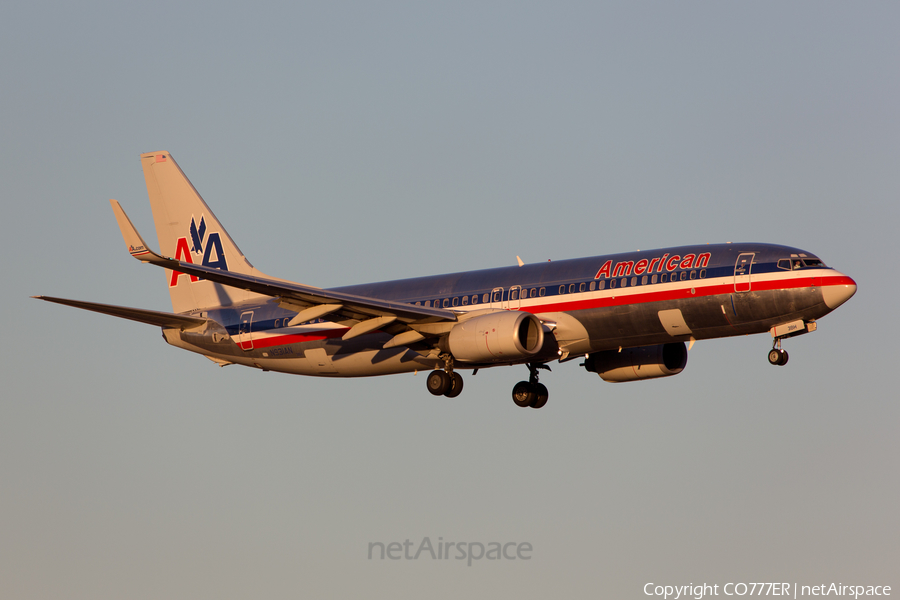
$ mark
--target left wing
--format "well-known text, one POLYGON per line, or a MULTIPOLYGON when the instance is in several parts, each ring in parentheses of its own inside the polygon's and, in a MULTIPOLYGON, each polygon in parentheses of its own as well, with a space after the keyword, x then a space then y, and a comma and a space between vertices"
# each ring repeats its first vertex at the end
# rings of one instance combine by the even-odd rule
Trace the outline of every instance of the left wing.
POLYGON ((405 337, 388 342, 389 346, 415 342, 430 334, 443 333, 457 320, 457 315, 451 311, 343 293, 275 279, 246 275, 176 260, 151 251, 116 200, 110 200, 113 210, 130 254, 139 260, 181 273, 197 276, 221 284, 277 298, 283 307, 298 311, 298 315, 292 320, 292 325, 328 315, 338 316, 338 321, 350 326, 350 330, 344 335, 344 340, 378 329, 382 329, 405 337), (415 337, 412 331, 420 334, 415 337))

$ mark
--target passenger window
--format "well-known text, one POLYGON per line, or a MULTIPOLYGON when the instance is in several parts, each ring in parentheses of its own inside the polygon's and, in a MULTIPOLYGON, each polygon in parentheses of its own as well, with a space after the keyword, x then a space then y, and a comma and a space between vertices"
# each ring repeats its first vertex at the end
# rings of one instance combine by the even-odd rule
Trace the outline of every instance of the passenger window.
POLYGON ((579 284, 579 292, 584 292, 586 288, 586 284, 582 282, 582 283, 579 284))
POLYGON ((622 278, 622 279, 620 283, 621 287, 627 287, 628 283, 628 282, 627 278, 622 278))
POLYGON ((656 284, 658 281, 658 276, 657 274, 653 274, 651 278, 651 282, 652 284, 656 284))
POLYGON ((637 285, 637 277, 632 277, 631 282, 631 284, 630 284, 632 287, 637 285))
POLYGON ((449 299, 445 299, 447 298, 443 299, 443 307, 445 308, 449 307, 449 299))
POLYGON ((682 271, 680 276, 680 280, 684 281, 687 277, 687 272, 682 271))
POLYGON ((512 289, 514 290, 510 290, 510 300, 517 300, 518 298, 518 290, 516 289, 512 289))
POLYGON ((591 281, 589 286, 589 290, 593 292, 596 288, 596 283, 595 281, 591 281))
POLYGON ((695 271, 691 271, 690 274, 690 279, 694 280, 695 279, 697 278, 697 272, 695 271))
POLYGON ((490 297, 488 293, 485 293, 483 294, 482 303, 486 303, 489 302, 489 297, 490 297))
POLYGON ((648 280, 648 276, 644 275, 641 280, 641 285, 646 285, 648 280))
POLYGON ((565 294, 565 285, 561 285, 559 289, 559 293, 560 295, 565 294))
POLYGON ((535 288, 531 288, 530 293, 530 297, 534 298, 535 297, 537 296, 537 289, 535 288))
POLYGON ((458 306, 459 302, 459 298, 458 297, 454 297, 452 300, 452 306, 454 307, 458 306))
POLYGON ((574 293, 575 291, 575 285, 574 283, 569 285, 569 293, 574 293))
POLYGON ((474 296, 473 294, 471 301, 473 305, 478 303, 478 296, 476 293, 474 296))
POLYGON ((663 273, 660 278, 660 282, 663 283, 667 282, 668 276, 666 273, 663 273))
POLYGON ((492 302, 501 302, 502 298, 503 292, 498 290, 493 292, 493 297, 492 302))
POLYGON ((706 277, 706 270, 704 269, 700 271, 700 277, 701 279, 706 277))
POLYGON ((613 279, 611 280, 610 281, 610 288, 612 289, 616 288, 616 286, 617 280, 613 279))
POLYGON ((606 282, 605 280, 601 280, 598 285, 598 289, 601 290, 605 289, 606 282))
POLYGON ((540 297, 544 297, 545 295, 545 288, 543 287, 542 286, 539 290, 539 295, 540 297))
POLYGON ((463 306, 467 306, 469 302, 469 298, 468 296, 464 296, 462 299, 462 304, 463 306))
POLYGON ((425 301, 424 306, 426 307, 430 307, 431 305, 431 301, 429 300, 427 301, 425 301))

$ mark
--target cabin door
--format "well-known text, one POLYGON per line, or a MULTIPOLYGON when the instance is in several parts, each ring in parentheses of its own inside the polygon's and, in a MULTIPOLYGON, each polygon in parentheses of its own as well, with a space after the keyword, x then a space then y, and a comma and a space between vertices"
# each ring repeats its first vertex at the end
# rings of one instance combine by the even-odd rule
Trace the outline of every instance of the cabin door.
POLYGON ((751 291, 751 276, 752 264, 755 253, 743 253, 738 256, 735 266, 734 279, 734 291, 738 293, 747 292, 751 291))
POLYGON ((503 308, 504 288, 499 287, 493 289, 491 293, 491 301, 490 308, 503 308))
POLYGON ((241 314, 241 321, 239 331, 239 345, 245 351, 253 349, 252 332, 252 325, 253 311, 248 311, 241 314))

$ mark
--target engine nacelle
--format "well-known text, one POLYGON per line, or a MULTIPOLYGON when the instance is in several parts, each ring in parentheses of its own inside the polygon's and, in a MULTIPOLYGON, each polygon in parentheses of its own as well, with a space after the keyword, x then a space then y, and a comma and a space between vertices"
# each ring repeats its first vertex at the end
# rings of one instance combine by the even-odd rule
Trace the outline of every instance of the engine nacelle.
POLYGON ((499 311, 472 318, 456 325, 450 331, 447 342, 449 351, 456 360, 475 363, 491 363, 513 361, 532 356, 542 349, 544 338, 544 333, 539 319, 530 313, 518 311, 499 311))
POLYGON ((668 344, 624 349, 620 351, 612 350, 597 352, 589 355, 584 364, 586 370, 597 373, 606 382, 625 382, 676 375, 683 370, 687 362, 687 350, 684 343, 670 343, 668 344))

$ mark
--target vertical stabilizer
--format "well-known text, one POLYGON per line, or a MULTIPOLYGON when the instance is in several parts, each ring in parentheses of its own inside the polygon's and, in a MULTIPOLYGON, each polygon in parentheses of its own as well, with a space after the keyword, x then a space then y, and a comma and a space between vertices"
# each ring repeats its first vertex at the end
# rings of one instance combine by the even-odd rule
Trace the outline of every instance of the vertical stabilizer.
MULTIPOLYGON (((168 152, 161 151, 140 155, 161 254, 183 261, 238 273, 260 275, 244 256, 221 224, 168 152)), ((175 313, 236 303, 241 301, 266 297, 166 269, 166 279, 175 313)))

